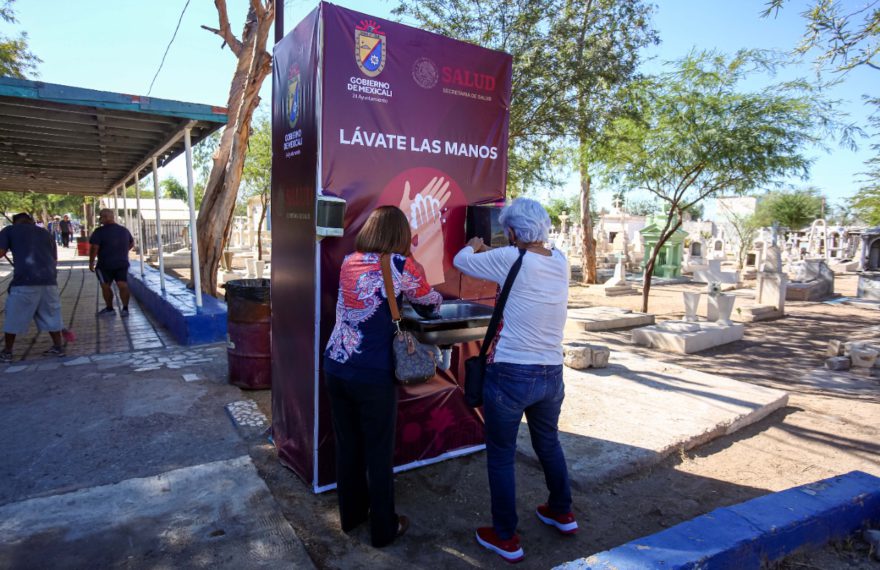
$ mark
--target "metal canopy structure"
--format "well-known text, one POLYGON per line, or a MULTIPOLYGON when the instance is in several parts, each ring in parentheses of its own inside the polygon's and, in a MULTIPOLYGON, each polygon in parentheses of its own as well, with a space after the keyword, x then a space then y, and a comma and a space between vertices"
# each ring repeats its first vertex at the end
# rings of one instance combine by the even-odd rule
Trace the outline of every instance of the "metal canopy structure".
MULTIPOLYGON (((153 172, 156 226, 161 290, 166 291, 157 170, 182 153, 186 156, 190 243, 193 268, 200 268, 194 199, 192 146, 227 123, 226 108, 122 94, 0 76, 0 191, 90 195, 114 194, 114 211, 118 212, 118 191, 131 184, 135 185, 137 218, 141 208, 139 179, 153 172)), ((133 227, 130 211, 126 206, 123 224, 134 230, 140 261, 140 274, 144 276, 144 226, 136 220, 137 229, 133 227)), ((199 270, 195 269, 193 275, 196 308, 202 307, 199 270)))
POLYGON ((226 108, 154 98, 150 98, 5 77, 0 77, 0 191, 64 194, 101 195, 110 193, 151 172, 153 157, 161 167, 185 151, 184 131, 189 129, 193 145, 227 123, 226 108))

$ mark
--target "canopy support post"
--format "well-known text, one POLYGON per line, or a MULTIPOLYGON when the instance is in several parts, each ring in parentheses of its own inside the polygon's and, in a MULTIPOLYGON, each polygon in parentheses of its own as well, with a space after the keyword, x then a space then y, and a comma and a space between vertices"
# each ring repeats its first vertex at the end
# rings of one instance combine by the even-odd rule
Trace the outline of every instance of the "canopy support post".
POLYGON ((140 194, 138 174, 136 172, 134 176, 135 182, 136 206, 136 210, 133 217, 136 225, 136 229, 137 237, 136 241, 138 245, 139 258, 140 264, 140 272, 142 279, 145 275, 144 260, 144 238, 142 230, 141 215, 141 211, 140 194))
POLYGON ((191 144, 191 128, 187 127, 184 131, 185 154, 186 162, 188 199, 190 224, 190 231, 192 258, 192 275, 197 309, 202 307, 202 298, 200 268, 199 260, 195 210, 193 160, 191 144))
POLYGON ((159 265, 160 281, 160 289, 163 293, 165 289, 164 257, 163 252, 162 234, 160 210, 160 188, 158 176, 157 160, 155 156, 152 157, 152 166, 154 183, 155 217, 159 265))
MULTIPOLYGON (((127 202, 126 188, 123 184, 122 190, 122 194, 124 213, 124 218, 126 227, 131 231, 131 220, 129 208, 127 202)), ((134 181, 137 186, 137 177, 135 172, 134 181)))

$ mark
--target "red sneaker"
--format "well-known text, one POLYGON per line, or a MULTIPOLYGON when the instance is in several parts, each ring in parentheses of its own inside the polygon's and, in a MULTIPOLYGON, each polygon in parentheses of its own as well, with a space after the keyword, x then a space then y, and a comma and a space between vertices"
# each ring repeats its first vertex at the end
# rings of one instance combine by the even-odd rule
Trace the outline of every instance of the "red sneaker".
POLYGON ((516 534, 511 538, 507 540, 503 540, 498 537, 493 527, 482 527, 477 529, 475 536, 477 542, 485 548, 494 552, 500 556, 506 561, 511 563, 515 563, 524 559, 524 552, 521 547, 519 538, 516 534))
POLYGON ((548 525, 553 526, 562 534, 575 534, 578 530, 578 525, 572 512, 564 514, 557 514, 551 511, 547 505, 544 504, 537 507, 536 512, 537 517, 544 523, 548 525))

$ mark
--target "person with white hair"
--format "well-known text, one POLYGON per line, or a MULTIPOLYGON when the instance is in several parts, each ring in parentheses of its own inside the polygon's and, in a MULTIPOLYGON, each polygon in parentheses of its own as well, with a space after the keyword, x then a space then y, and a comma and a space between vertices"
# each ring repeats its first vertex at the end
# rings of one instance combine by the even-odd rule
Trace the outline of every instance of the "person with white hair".
POLYGON ((514 281, 502 316, 503 320, 488 356, 483 399, 486 435, 487 467, 490 489, 493 526, 478 528, 475 535, 478 543, 510 562, 517 562, 525 556, 516 532, 517 522, 514 471, 517 433, 524 413, 527 419, 532 445, 542 465, 549 494, 548 502, 536 507, 536 517, 564 534, 576 533, 578 525, 572 511, 572 502, 567 465, 558 436, 558 422, 564 395, 562 368, 563 358, 562 341, 567 312, 569 269, 567 259, 559 250, 545 248, 550 226, 549 215, 539 203, 531 199, 517 198, 501 212, 500 221, 512 246, 489 249, 480 238, 474 238, 454 257, 454 265, 466 275, 503 284, 516 260, 522 255, 522 265, 514 281))

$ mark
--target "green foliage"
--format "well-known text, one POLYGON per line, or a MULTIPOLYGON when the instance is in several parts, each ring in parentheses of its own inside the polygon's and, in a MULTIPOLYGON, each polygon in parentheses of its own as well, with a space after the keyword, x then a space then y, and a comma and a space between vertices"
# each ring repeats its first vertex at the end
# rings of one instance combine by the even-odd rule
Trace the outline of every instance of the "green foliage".
POLYGON ((772 71, 776 62, 768 53, 741 50, 731 58, 712 52, 693 52, 676 64, 673 70, 659 77, 647 78, 637 83, 631 93, 631 103, 635 113, 615 120, 599 154, 605 166, 604 176, 623 189, 638 189, 654 194, 670 214, 658 244, 647 263, 642 310, 647 310, 647 296, 657 250, 680 225, 683 213, 706 198, 724 193, 738 194, 774 183, 780 178, 796 174, 806 175, 809 165, 801 150, 804 146, 819 144, 828 136, 839 133, 847 140, 848 131, 842 130, 832 102, 825 100, 810 83, 794 81, 772 85, 758 92, 744 89, 741 82, 756 72, 772 71))
POLYGON ((798 230, 807 226, 822 215, 824 200, 823 196, 814 188, 799 190, 790 190, 771 192, 760 201, 756 209, 755 217, 760 227, 770 227, 774 222, 778 222, 781 226, 793 230, 798 230))
POLYGON ((869 122, 873 132, 872 133, 874 142, 871 144, 871 148, 875 153, 873 157, 866 161, 867 171, 861 173, 864 177, 860 193, 865 192, 877 194, 880 189, 880 97, 869 97, 865 99, 867 103, 873 106, 875 110, 869 117, 869 122))
POLYGON ((705 206, 704 203, 698 203, 693 205, 685 211, 691 216, 691 220, 699 220, 703 219, 705 206))
POLYGON ((658 208, 656 200, 650 199, 642 199, 640 200, 635 200, 627 202, 626 208, 628 213, 637 216, 647 216, 658 211, 658 208))
MULTIPOLYGON (((557 229, 560 225, 559 215, 565 212, 568 214, 567 224, 570 228, 571 225, 580 221, 580 203, 578 197, 573 195, 565 198, 553 198, 544 204, 545 209, 550 217, 552 223, 557 229)), ((595 208, 590 209, 595 210, 595 208)))
POLYGON ((271 165, 272 159, 271 136, 271 125, 267 114, 261 114, 253 119, 248 145, 249 146, 242 176, 242 186, 239 192, 239 201, 244 202, 252 196, 268 196, 271 189, 271 165))
MULTIPOLYGON (((842 76, 855 68, 863 66, 873 70, 880 70, 880 10, 877 0, 865 2, 849 2, 830 0, 813 0, 801 14, 806 21, 806 28, 800 44, 794 49, 798 54, 816 53, 815 62, 820 69, 826 69, 835 74, 842 76)), ((865 163, 868 168, 867 172, 862 173, 865 177, 863 190, 880 187, 880 131, 880 98, 868 95, 864 98, 866 104, 874 108, 870 121, 874 131, 872 149, 876 154, 865 163)), ((763 16, 776 15, 788 0, 769 0, 763 16)))
POLYGON ((863 222, 871 226, 880 225, 880 185, 875 185, 872 187, 867 187, 860 190, 851 200, 850 205, 859 219, 863 222))
MULTIPOLYGON (((154 196, 152 188, 153 187, 152 180, 152 174, 145 178, 141 179, 138 184, 140 188, 140 197, 142 200, 148 198, 152 200, 154 196)), ((129 199, 136 199, 137 193, 134 184, 132 184, 124 189, 124 195, 129 199)), ((119 194, 121 198, 123 194, 119 194)))
MULTIPOLYGON (((28 50, 28 40, 26 32, 22 32, 18 37, 10 37, 0 33, 0 76, 8 76, 23 79, 30 75, 37 75, 36 69, 41 60, 28 50)), ((5 0, 0 7, 0 19, 9 24, 17 24, 13 7, 14 0, 5 0)))
POLYGON ((740 83, 754 72, 771 68, 773 63, 765 53, 741 51, 731 58, 712 52, 695 52, 678 62, 674 70, 661 76, 641 80, 632 92, 631 102, 638 116, 620 118, 612 123, 610 137, 601 154, 605 168, 605 176, 623 188, 646 190, 665 203, 665 207, 679 214, 707 197, 723 193, 736 194, 770 184, 783 176, 808 174, 809 160, 800 153, 805 145, 818 144, 841 128, 832 103, 822 98, 809 83, 796 81, 772 85, 762 90, 749 92, 741 89, 740 83))
POLYGON ((737 268, 741 270, 745 265, 746 257, 748 252, 753 247, 756 232, 765 225, 760 222, 758 216, 754 214, 737 214, 729 211, 726 216, 729 225, 733 230, 736 235, 737 241, 737 268))
MULTIPOLYGON (((832 0, 814 0, 813 4, 800 14, 806 19, 806 29, 801 42, 796 49, 799 54, 806 54, 815 49, 820 52, 815 61, 823 67, 830 66, 834 72, 846 72, 861 65, 880 70, 878 59, 880 52, 880 10, 877 6, 877 2, 855 2, 851 3, 832 0)), ((776 15, 788 0, 770 0, 763 16, 776 15)))
POLYGON ((564 2, 559 7, 558 21, 554 33, 558 35, 559 56, 564 68, 571 98, 568 103, 573 121, 574 130, 570 132, 576 137, 582 166, 594 162, 595 149, 601 145, 608 125, 618 117, 633 115, 625 96, 627 88, 641 76, 637 73, 641 48, 660 42, 650 22, 654 6, 635 0, 595 0, 591 2, 564 2))
MULTIPOLYGON (((659 205, 657 199, 638 199, 634 200, 628 200, 625 202, 627 214, 638 216, 647 216, 661 211, 663 207, 659 205)), ((698 203, 685 210, 689 214, 693 220, 702 220, 704 213, 704 204, 698 203)), ((616 200, 618 195, 623 196, 624 192, 618 192, 612 200, 616 200)))
POLYGON ((82 217, 84 197, 75 195, 66 195, 44 194, 29 192, 0 192, 0 214, 11 223, 11 216, 16 213, 25 212, 31 214, 34 219, 42 219, 47 216, 70 214, 76 218, 82 217))
MULTIPOLYGON (((200 208, 213 165, 213 156, 219 146, 222 133, 222 129, 214 132, 193 147, 194 193, 194 200, 196 209, 200 208)), ((188 200, 184 186, 184 201, 188 200)))
POLYGON ((639 47, 657 40, 649 25, 650 7, 639 0, 533 0, 526 2, 501 2, 477 3, 466 0, 402 0, 395 14, 417 22, 421 28, 511 54, 513 58, 508 187, 511 197, 536 186, 553 186, 563 182, 564 160, 573 156, 566 148, 574 140, 587 141, 618 108, 610 96, 635 73, 639 47))
POLYGON ((161 197, 182 200, 185 202, 187 201, 187 191, 181 182, 174 177, 170 177, 160 181, 160 191, 161 197))
POLYGON ((216 131, 192 147, 194 174, 197 182, 206 182, 213 166, 213 156, 219 146, 223 130, 221 129, 216 131))
POLYGON ((561 112, 561 86, 562 66, 552 48, 553 39, 548 24, 548 16, 553 13, 554 0, 539 0, 528 2, 473 3, 467 0, 403 0, 394 11, 396 15, 415 20, 421 28, 489 48, 509 52, 513 57, 513 98, 511 102, 509 132, 509 162, 508 185, 514 192, 537 185, 548 185, 560 182, 547 165, 559 149, 558 138, 566 128, 561 112))
POLYGON ((848 226, 858 224, 858 218, 856 213, 849 200, 845 199, 829 207, 828 211, 825 215, 825 219, 829 225, 848 226))

